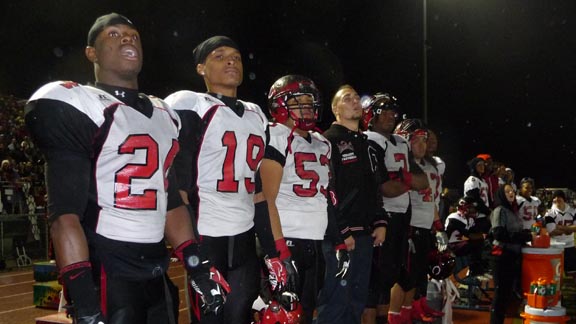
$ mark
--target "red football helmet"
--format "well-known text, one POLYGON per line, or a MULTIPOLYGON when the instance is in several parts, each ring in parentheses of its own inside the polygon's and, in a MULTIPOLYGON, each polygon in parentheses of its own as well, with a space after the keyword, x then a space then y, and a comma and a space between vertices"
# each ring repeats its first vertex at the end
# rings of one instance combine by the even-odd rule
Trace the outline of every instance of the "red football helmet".
POLYGON ((432 279, 441 280, 448 278, 454 270, 456 263, 456 259, 453 253, 447 250, 441 252, 436 249, 432 249, 428 255, 428 273, 432 279))
POLYGON ((360 125, 362 129, 367 130, 374 116, 379 115, 382 111, 387 110, 392 110, 396 112, 396 119, 400 118, 399 117, 399 106, 395 97, 387 93, 376 93, 376 94, 362 101, 363 114, 360 125))
POLYGON ((461 215, 467 218, 474 218, 477 216, 477 212, 476 208, 477 204, 473 197, 468 196, 464 196, 459 200, 457 208, 461 215))
POLYGON ((268 96, 268 103, 271 116, 279 123, 285 123, 289 117, 293 119, 297 128, 307 131, 314 129, 319 116, 319 111, 321 106, 319 92, 315 84, 311 79, 297 75, 286 75, 275 82, 270 89, 268 96), (311 96, 312 100, 313 118, 301 118, 292 111, 299 109, 302 113, 303 105, 297 102, 297 105, 288 105, 288 100, 305 95, 311 96))
POLYGON ((256 324, 299 324, 302 317, 302 308, 295 293, 289 292, 284 292, 277 299, 273 299, 267 308, 266 308, 260 312, 260 321, 256 324))
POLYGON ((409 142, 414 136, 424 136, 427 140, 428 134, 427 129, 423 121, 419 119, 404 119, 395 127, 394 133, 403 137, 409 142))

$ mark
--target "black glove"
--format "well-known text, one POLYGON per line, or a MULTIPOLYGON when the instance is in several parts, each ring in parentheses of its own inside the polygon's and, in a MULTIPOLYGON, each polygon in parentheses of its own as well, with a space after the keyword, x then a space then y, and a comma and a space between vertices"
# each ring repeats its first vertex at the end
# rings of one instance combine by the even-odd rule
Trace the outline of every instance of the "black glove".
POLYGON ((337 249, 336 251, 337 267, 337 271, 335 277, 336 278, 345 279, 348 270, 350 265, 350 256, 348 252, 345 248, 341 249, 337 249))
POLYGON ((224 278, 215 267, 212 266, 209 260, 200 253, 198 244, 191 244, 183 249, 183 257, 185 266, 187 271, 190 276, 190 286, 200 295, 202 302, 201 308, 205 315, 212 312, 216 314, 222 311, 222 307, 226 301, 226 296, 230 291, 230 287, 224 278))

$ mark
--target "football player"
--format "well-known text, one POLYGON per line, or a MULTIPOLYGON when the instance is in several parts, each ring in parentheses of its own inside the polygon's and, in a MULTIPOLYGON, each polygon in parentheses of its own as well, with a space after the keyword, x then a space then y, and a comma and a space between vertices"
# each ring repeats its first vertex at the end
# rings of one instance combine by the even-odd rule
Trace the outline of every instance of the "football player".
POLYGON ((348 252, 345 245, 339 235, 335 222, 335 194, 330 191, 330 161, 332 150, 330 142, 314 129, 319 114, 320 102, 320 94, 314 82, 308 78, 297 75, 287 75, 277 80, 272 86, 268 95, 268 106, 274 122, 270 124, 270 141, 260 168, 263 190, 270 214, 278 214, 281 221, 281 228, 298 270, 299 283, 295 291, 299 297, 304 312, 300 324, 312 323, 317 295, 321 287, 318 283, 322 281, 324 276, 324 263, 322 253, 322 244, 329 222, 336 231, 331 231, 336 258, 340 261, 337 276, 344 278, 349 264, 348 252))
MULTIPOLYGON (((410 190, 426 190, 429 186, 426 174, 415 163, 410 151, 409 143, 401 136, 393 133, 398 121, 399 109, 396 98, 388 94, 379 93, 373 96, 364 105, 364 125, 370 129, 365 132, 370 144, 370 150, 374 163, 379 165, 378 169, 386 172, 386 176, 394 181, 383 182, 387 185, 381 188, 381 206, 387 213, 388 223, 387 238, 382 247, 375 247, 374 252, 370 291, 367 307, 364 313, 364 319, 369 322, 378 321, 384 321, 387 316, 388 323, 399 323, 406 292, 413 288, 409 285, 407 268, 408 254, 408 238, 410 223, 410 190)), ((410 317, 411 313, 410 307, 404 307, 404 318, 410 317)))
POLYGON ((96 86, 85 86, 69 81, 58 81, 47 84, 33 94, 26 107, 26 124, 47 162, 48 207, 51 224, 50 231, 67 299, 73 303, 75 322, 83 324, 94 323, 177 323, 178 309, 178 291, 166 274, 169 262, 169 256, 164 237, 175 248, 180 258, 199 260, 195 266, 187 266, 197 287, 204 297, 206 311, 218 311, 224 300, 220 286, 210 278, 219 275, 201 254, 195 242, 188 212, 178 193, 174 176, 170 171, 173 160, 178 151, 179 117, 161 100, 138 92, 138 75, 142 67, 143 53, 140 35, 132 22, 122 15, 112 13, 98 18, 89 31, 85 53, 89 61, 94 64, 96 86))
POLYGON ((268 120, 258 105, 237 99, 237 89, 243 79, 243 64, 238 45, 231 39, 225 36, 214 36, 200 43, 193 51, 197 74, 202 77, 207 89, 207 94, 184 90, 176 92, 166 98, 166 102, 174 108, 180 116, 183 124, 179 139, 181 150, 174 163, 182 196, 190 205, 197 219, 199 233, 202 237, 202 246, 208 251, 210 259, 222 272, 232 289, 221 314, 204 314, 195 313, 202 323, 224 322, 229 323, 250 323, 251 307, 259 292, 260 266, 256 253, 255 233, 257 234, 269 259, 271 283, 285 285, 297 275, 290 259, 290 253, 283 237, 272 237, 271 224, 279 224, 277 217, 271 220, 268 216, 266 202, 261 193, 255 197, 255 193, 261 191, 257 182, 257 171, 265 152, 268 141, 268 120))
MULTIPOLYGON (((434 159, 426 159, 429 131, 420 119, 405 119, 397 126, 395 133, 402 135, 409 143, 414 160, 426 175, 430 186, 423 190, 410 190, 411 213, 409 239, 409 243, 412 248, 408 256, 409 260, 408 274, 409 284, 412 288, 406 292, 403 305, 405 310, 412 306, 411 320, 413 319, 428 322, 433 320, 430 315, 442 317, 443 313, 434 310, 428 306, 426 298, 427 282, 427 273, 426 269, 428 253, 434 248, 432 233, 436 234, 440 249, 445 249, 448 243, 448 239, 438 213, 438 204, 439 196, 437 192, 441 178, 434 159)), ((403 316, 407 318, 407 314, 403 316)))
POLYGON ((530 229, 536 220, 538 213, 538 207, 540 206, 541 202, 539 198, 531 195, 534 191, 534 180, 531 178, 523 178, 520 183, 520 191, 516 196, 516 200, 519 209, 518 214, 521 218, 523 222, 523 229, 530 229))
POLYGON ((575 222, 576 218, 576 211, 568 204, 565 192, 562 190, 557 190, 553 192, 552 198, 553 204, 546 214, 545 219, 546 227, 551 236, 552 236, 558 241, 564 244, 564 272, 576 281, 576 248, 574 242, 574 233, 576 230, 576 226, 575 222))
POLYGON ((469 161, 468 164, 470 171, 470 175, 464 183, 464 195, 474 198, 477 206, 476 208, 478 212, 475 225, 479 230, 481 232, 487 234, 490 228, 490 223, 488 216, 491 211, 489 208, 489 189, 488 185, 482 176, 485 172, 485 161, 481 158, 476 157, 469 161))

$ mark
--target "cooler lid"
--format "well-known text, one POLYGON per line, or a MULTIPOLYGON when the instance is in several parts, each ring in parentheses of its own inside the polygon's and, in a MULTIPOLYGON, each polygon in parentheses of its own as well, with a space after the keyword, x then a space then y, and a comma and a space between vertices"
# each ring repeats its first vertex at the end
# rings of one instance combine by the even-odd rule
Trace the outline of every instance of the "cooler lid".
POLYGON ((565 316, 566 314, 566 309, 563 307, 550 307, 546 309, 534 308, 527 305, 526 304, 524 311, 527 314, 546 317, 561 316, 565 316))
POLYGON ((563 250, 562 248, 551 247, 547 248, 537 248, 526 247, 522 248, 522 253, 525 254, 536 254, 555 255, 560 254, 564 251, 563 250))

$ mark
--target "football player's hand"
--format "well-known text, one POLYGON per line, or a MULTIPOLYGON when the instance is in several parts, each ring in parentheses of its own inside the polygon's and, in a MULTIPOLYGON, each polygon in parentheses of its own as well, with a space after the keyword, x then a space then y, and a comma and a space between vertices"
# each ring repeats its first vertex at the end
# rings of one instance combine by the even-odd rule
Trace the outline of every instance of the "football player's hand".
POLYGON ((293 260, 289 257, 285 258, 284 260, 280 260, 280 258, 276 257, 274 258, 265 258, 265 263, 268 269, 269 275, 269 280, 271 287, 272 291, 288 291, 295 292, 298 284, 298 275, 296 266, 293 260))
POLYGON ((350 265, 350 256, 344 244, 343 244, 336 247, 336 252, 337 268, 335 278, 345 279, 347 273, 350 265))
POLYGON ((226 296, 230 291, 230 287, 224 278, 216 268, 212 266, 207 257, 202 253, 199 245, 193 242, 182 249, 182 254, 183 262, 187 271, 190 276, 190 284, 195 291, 200 295, 202 302, 201 308, 205 314, 213 312, 217 314, 222 308, 226 300, 226 296))
POLYGON ((101 312, 92 315, 84 316, 77 318, 75 322, 77 324, 105 324, 104 318, 101 312))
POLYGON ((446 232, 442 231, 440 232, 436 232, 436 235, 435 233, 438 249, 440 251, 445 251, 448 247, 449 240, 447 236, 446 232))
POLYGON ((398 171, 396 172, 390 172, 389 175, 390 179, 393 180, 400 181, 405 186, 406 190, 410 190, 412 188, 412 184, 413 178, 411 173, 409 172, 404 168, 400 167, 398 171))
POLYGON ((224 278, 215 267, 211 266, 208 272, 200 271, 190 275, 191 279, 190 283, 193 289, 200 295, 202 302, 201 308, 204 314, 213 313, 218 314, 221 312, 226 301, 226 296, 230 291, 230 287, 224 278))

